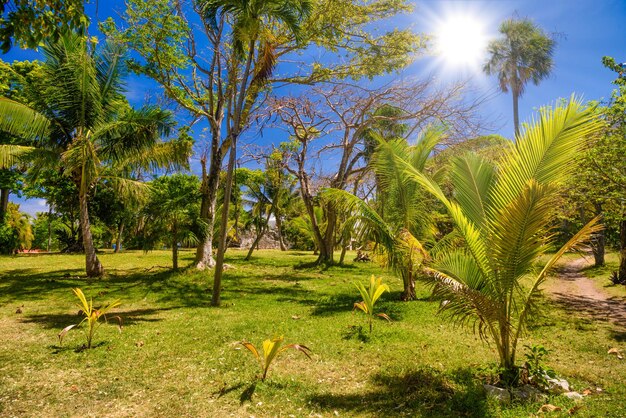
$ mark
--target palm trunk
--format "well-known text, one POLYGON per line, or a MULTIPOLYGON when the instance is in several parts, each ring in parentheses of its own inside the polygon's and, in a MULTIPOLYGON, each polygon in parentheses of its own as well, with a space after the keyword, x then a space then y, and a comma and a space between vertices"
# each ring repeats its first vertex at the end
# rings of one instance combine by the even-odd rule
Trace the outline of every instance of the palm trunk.
POLYGON ((8 208, 9 197, 10 191, 8 188, 4 188, 0 189, 0 222, 4 222, 4 217, 7 212, 8 208))
POLYGON ((519 135, 519 111, 518 107, 519 103, 518 104, 519 98, 519 94, 515 88, 512 89, 513 103, 513 111, 514 121, 515 137, 517 138, 519 135))
POLYGON ((87 192, 84 187, 80 187, 79 197, 80 211, 80 217, 79 217, 86 260, 86 273, 88 277, 101 277, 104 273, 104 269, 97 256, 95 248, 93 243, 93 239, 91 231, 88 211, 87 192))
POLYGON ((121 249, 122 240, 122 236, 124 229, 124 224, 122 221, 119 226, 116 240, 116 244, 114 252, 117 253, 119 253, 121 249))
POLYGON ((401 274, 403 281, 403 292, 401 296, 401 301, 410 301, 416 299, 415 286, 415 279, 412 270, 409 268, 401 274))
POLYGON ((326 228, 318 259, 318 264, 323 264, 330 265, 334 263, 335 230, 337 219, 335 209, 328 204, 326 208, 326 219, 327 221, 326 228))

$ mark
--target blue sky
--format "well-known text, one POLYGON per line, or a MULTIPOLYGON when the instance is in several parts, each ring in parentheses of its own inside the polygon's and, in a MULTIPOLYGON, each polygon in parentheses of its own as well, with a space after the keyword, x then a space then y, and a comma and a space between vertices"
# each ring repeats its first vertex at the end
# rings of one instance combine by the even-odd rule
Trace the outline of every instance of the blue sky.
MULTIPOLYGON (((480 22, 489 38, 497 36, 498 25, 502 20, 515 14, 521 17, 528 17, 547 31, 560 34, 554 57, 555 67, 552 75, 538 86, 529 85, 520 102, 520 120, 525 121, 539 107, 575 93, 587 100, 597 100, 611 96, 613 74, 601 65, 601 58, 606 55, 615 57, 618 62, 626 61, 626 1, 622 0, 494 0, 490 1, 432 0, 415 2, 415 11, 410 15, 402 16, 386 23, 391 27, 410 28, 416 32, 431 33, 437 30, 437 23, 452 15, 468 15, 480 22)), ((497 93, 497 80, 486 76, 480 72, 442 64, 439 58, 431 56, 423 56, 401 74, 390 77, 419 77, 436 76, 442 83, 469 78, 474 87, 481 93, 493 97, 481 108, 481 114, 492 123, 495 132, 511 138, 513 130, 511 98, 508 94, 497 93)), ((153 95, 158 93, 151 81, 134 77, 129 84, 129 99, 136 104, 141 104, 146 96, 146 89, 153 95)), ((123 0, 104 1, 100 0, 97 19, 102 20, 110 16, 115 17, 123 11, 123 0)), ((22 210, 29 213, 45 210, 45 202, 33 200, 23 201, 12 196, 12 200, 20 201, 22 210)), ((17 59, 35 59, 38 54, 32 51, 22 51, 15 49, 1 58, 6 61, 17 59)), ((95 6, 90 4, 89 9, 95 21, 95 6)))

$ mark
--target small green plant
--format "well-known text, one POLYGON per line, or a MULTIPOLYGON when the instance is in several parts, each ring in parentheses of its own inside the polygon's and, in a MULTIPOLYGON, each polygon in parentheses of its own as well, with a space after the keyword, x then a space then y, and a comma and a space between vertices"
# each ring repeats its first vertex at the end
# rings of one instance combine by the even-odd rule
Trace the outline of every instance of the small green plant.
MULTIPOLYGON (((87 342, 86 347, 88 349, 92 348, 92 342, 95 332, 99 327, 101 325, 100 318, 104 318, 105 322, 107 321, 106 314, 112 309, 121 305, 121 301, 119 299, 99 308, 94 308, 93 303, 93 299, 90 299, 89 302, 80 288, 74 288, 72 290, 80 302, 79 306, 80 312, 84 317, 80 323, 67 326, 58 334, 59 344, 62 345, 63 337, 73 328, 81 326, 85 321, 87 325, 84 330, 87 342)), ((121 333, 121 317, 115 316, 119 323, 119 329, 121 333)))
POLYGON ((311 350, 306 346, 299 344, 289 344, 285 346, 282 346, 285 337, 281 336, 268 339, 263 342, 263 356, 261 356, 255 346, 251 343, 244 341, 240 343, 242 345, 252 353, 258 362, 262 371, 261 381, 264 381, 267 375, 269 368, 272 363, 280 354, 289 349, 294 349, 299 351, 306 355, 310 359, 311 350))
POLYGON ((390 317, 384 313, 374 314, 375 303, 385 291, 389 291, 388 285, 382 283, 382 278, 376 279, 373 274, 370 279, 369 287, 367 289, 364 284, 359 282, 354 283, 355 287, 359 290, 363 300, 354 304, 354 309, 360 309, 367 315, 370 334, 372 331, 373 326, 372 324, 374 315, 386 319, 387 321, 391 321, 390 317))
POLYGON ((527 383, 531 383, 543 389, 549 388, 547 378, 556 378, 556 373, 552 369, 547 367, 544 363, 545 359, 549 353, 547 349, 541 345, 524 345, 530 351, 525 354, 526 360, 523 368, 527 373, 526 379, 527 383))

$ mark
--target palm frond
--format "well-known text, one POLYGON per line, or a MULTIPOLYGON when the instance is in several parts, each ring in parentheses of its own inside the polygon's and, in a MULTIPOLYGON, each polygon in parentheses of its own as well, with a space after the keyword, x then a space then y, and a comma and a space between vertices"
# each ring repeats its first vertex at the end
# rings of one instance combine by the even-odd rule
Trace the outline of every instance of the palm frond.
POLYGON ((19 138, 30 140, 39 138, 45 135, 50 124, 49 120, 44 116, 27 106, 9 99, 0 97, 0 130, 6 132, 19 138))
POLYGON ((0 169, 7 169, 25 161, 29 153, 33 151, 36 148, 32 147, 15 145, 6 145, 0 144, 0 169))

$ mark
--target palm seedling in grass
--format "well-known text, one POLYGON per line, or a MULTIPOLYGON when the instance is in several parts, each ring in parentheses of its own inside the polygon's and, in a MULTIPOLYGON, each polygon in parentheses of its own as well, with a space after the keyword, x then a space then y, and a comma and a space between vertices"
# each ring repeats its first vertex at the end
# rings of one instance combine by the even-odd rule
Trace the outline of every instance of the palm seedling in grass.
MULTIPOLYGON (((66 334, 73 328, 78 327, 85 323, 86 325, 83 330, 87 341, 86 348, 92 348, 92 342, 94 334, 101 324, 100 319, 104 317, 105 323, 107 319, 106 314, 113 308, 120 306, 121 302, 119 299, 112 302, 99 308, 94 308, 92 298, 89 302, 80 288, 73 289, 73 291, 80 302, 79 306, 84 317, 80 323, 67 326, 58 334, 59 342, 61 344, 66 334)), ((121 333, 121 317, 115 316, 119 323, 119 329, 121 333)))
POLYGON ((517 342, 526 329, 528 318, 536 314, 536 300, 547 274, 561 256, 566 252, 577 248, 599 229, 597 217, 587 224, 559 249, 550 255, 545 264, 539 262, 556 243, 554 234, 550 233, 558 207, 555 203, 564 182, 574 166, 573 159, 586 138, 595 133, 602 126, 594 110, 572 99, 567 105, 542 109, 537 120, 525 126, 525 130, 509 148, 497 166, 476 155, 471 154, 452 160, 451 175, 454 188, 454 197, 450 199, 431 178, 405 163, 406 172, 411 180, 420 184, 444 204, 465 244, 462 248, 451 249, 436 256, 427 270, 435 295, 443 300, 441 309, 449 314, 458 323, 472 327, 480 336, 493 342, 498 352, 504 379, 516 384, 517 369, 515 365, 517 342))
POLYGON ((301 352, 310 359, 311 350, 306 346, 299 344, 290 344, 283 346, 282 345, 284 341, 284 336, 264 340, 262 348, 263 353, 262 357, 255 346, 251 343, 245 341, 240 343, 248 350, 249 350, 259 363, 262 373, 261 381, 265 381, 269 368, 272 363, 280 354, 289 349, 294 349, 301 352))
POLYGON ((354 304, 354 309, 359 309, 367 315, 370 333, 372 332, 373 326, 373 321, 374 315, 385 319, 391 321, 388 315, 384 313, 379 313, 375 314, 374 310, 376 302, 385 291, 389 291, 388 285, 382 283, 382 278, 376 279, 373 274, 370 279, 369 287, 366 288, 364 284, 360 282, 355 282, 354 285, 359 291, 363 299, 362 301, 354 304))

